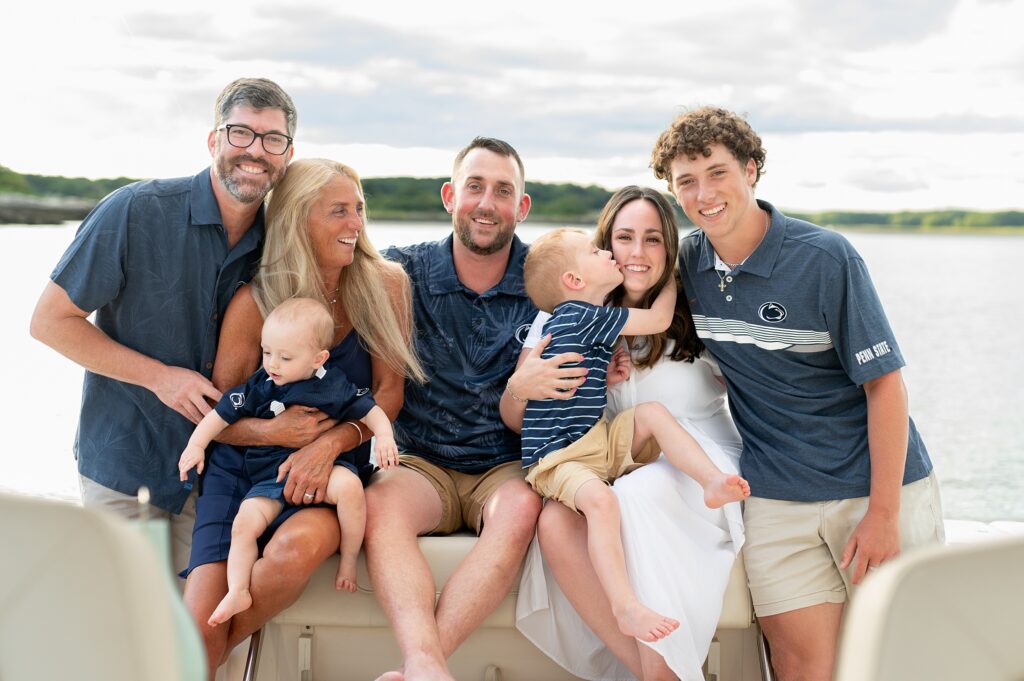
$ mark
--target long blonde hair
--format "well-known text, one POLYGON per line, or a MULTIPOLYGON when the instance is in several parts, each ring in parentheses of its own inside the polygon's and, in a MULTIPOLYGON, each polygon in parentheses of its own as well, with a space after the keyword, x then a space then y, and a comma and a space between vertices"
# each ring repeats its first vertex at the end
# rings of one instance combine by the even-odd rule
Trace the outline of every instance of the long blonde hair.
MULTIPOLYGON (((266 236, 259 268, 252 284, 253 297, 263 317, 285 300, 296 297, 310 297, 331 306, 321 279, 308 229, 309 214, 325 186, 336 176, 347 177, 355 183, 361 196, 363 192, 358 174, 349 166, 327 159, 301 159, 290 164, 284 178, 272 192, 266 214, 266 236)), ((411 293, 408 277, 400 267, 384 260, 364 233, 357 241, 352 262, 341 269, 338 283, 339 299, 353 327, 370 353, 384 361, 393 370, 421 382, 426 378, 410 342, 412 323, 411 293), (390 305, 380 305, 380 296, 391 288, 388 284, 400 286, 402 296, 390 305)))

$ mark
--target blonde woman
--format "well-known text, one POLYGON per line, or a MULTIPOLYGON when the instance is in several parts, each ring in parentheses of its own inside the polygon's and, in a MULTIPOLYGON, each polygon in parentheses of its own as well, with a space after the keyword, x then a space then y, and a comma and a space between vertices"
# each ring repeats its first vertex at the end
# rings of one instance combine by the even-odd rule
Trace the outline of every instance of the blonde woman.
MULTIPOLYGON (((364 485, 373 469, 369 459, 370 430, 362 421, 335 422, 320 411, 293 405, 273 419, 244 419, 224 430, 209 458, 199 501, 185 599, 205 639, 211 678, 229 650, 299 596, 314 569, 337 550, 340 528, 333 508, 321 506, 334 460, 343 452, 356 460, 364 485), (252 607, 214 629, 206 623, 227 591, 226 564, 231 524, 247 485, 241 450, 228 445, 277 445, 297 448, 279 469, 288 476, 283 496, 288 505, 264 535, 265 547, 252 572, 252 607)), ((402 406, 404 376, 424 377, 410 346, 411 311, 408 279, 400 267, 383 260, 366 236, 365 201, 357 172, 342 164, 324 159, 306 159, 294 162, 271 197, 266 216, 267 232, 260 268, 251 286, 239 287, 225 313, 212 382, 221 390, 240 383, 261 364, 260 334, 265 316, 285 299, 302 296, 322 301, 332 313, 335 325, 334 344, 328 363, 338 362, 356 386, 371 390, 378 406, 393 420, 402 406)))

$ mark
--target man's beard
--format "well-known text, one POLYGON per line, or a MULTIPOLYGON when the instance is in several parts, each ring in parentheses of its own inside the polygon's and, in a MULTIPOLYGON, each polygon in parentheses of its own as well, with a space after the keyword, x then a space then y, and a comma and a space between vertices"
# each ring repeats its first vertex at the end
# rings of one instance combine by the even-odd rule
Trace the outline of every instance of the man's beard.
POLYGON ((515 229, 515 224, 509 225, 496 225, 497 228, 490 243, 486 245, 480 245, 474 242, 472 236, 472 217, 467 217, 462 219, 454 218, 453 223, 456 235, 461 243, 471 252, 478 255, 489 255, 501 251, 511 242, 515 229))
POLYGON ((280 181, 284 174, 285 168, 276 169, 273 165, 245 154, 231 158, 221 156, 216 162, 216 174, 229 194, 242 204, 249 204, 262 201, 274 186, 280 181), (240 182, 232 175, 232 169, 242 163, 258 166, 267 170, 266 181, 259 186, 250 181, 240 182))

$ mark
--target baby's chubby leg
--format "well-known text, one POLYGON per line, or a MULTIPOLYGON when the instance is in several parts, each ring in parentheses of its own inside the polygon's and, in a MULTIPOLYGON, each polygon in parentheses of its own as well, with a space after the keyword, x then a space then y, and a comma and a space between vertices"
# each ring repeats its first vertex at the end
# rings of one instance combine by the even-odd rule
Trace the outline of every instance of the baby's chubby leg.
POLYGON ((704 502, 710 508, 718 508, 727 503, 744 500, 750 493, 749 483, 739 475, 725 473, 718 468, 689 432, 681 425, 663 405, 657 402, 648 402, 637 405, 634 411, 634 435, 631 452, 635 455, 652 439, 658 443, 669 462, 699 483, 704 491, 704 502))
POLYGON ((679 627, 679 621, 660 614, 643 605, 638 599, 628 579, 620 533, 620 517, 617 499, 611 489, 601 480, 595 478, 582 484, 576 493, 574 500, 575 506, 587 517, 588 539, 588 552, 597 575, 607 595, 620 630, 624 634, 646 641, 654 641, 663 638, 679 627))
POLYGON ((257 540, 281 512, 283 505, 280 501, 264 497, 252 497, 243 500, 232 526, 232 535, 227 564, 228 592, 215 609, 208 621, 209 626, 216 626, 227 621, 236 614, 251 607, 252 599, 249 589, 252 569, 258 557, 257 540))
POLYGON ((326 492, 326 501, 336 505, 341 532, 340 555, 340 562, 336 577, 336 589, 356 592, 356 578, 357 560, 365 532, 366 506, 362 483, 358 476, 345 466, 333 466, 326 492))

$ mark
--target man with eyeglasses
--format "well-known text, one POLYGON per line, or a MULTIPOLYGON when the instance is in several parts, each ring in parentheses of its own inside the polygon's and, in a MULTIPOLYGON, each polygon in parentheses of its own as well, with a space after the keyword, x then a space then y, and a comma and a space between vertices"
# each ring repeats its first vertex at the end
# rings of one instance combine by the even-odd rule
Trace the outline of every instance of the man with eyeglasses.
POLYGON ((86 368, 78 432, 75 444, 83 501, 131 518, 140 511, 134 497, 141 486, 149 487, 154 512, 171 520, 172 562, 176 573, 188 564, 196 495, 178 481, 177 458, 195 425, 221 395, 210 381, 222 315, 237 287, 251 279, 261 251, 264 221, 263 198, 283 177, 291 155, 297 113, 290 97, 271 80, 244 78, 230 83, 220 94, 215 105, 215 126, 207 138, 213 165, 192 177, 136 182, 105 197, 83 221, 72 244, 57 265, 38 302, 31 323, 31 335, 86 368))

